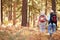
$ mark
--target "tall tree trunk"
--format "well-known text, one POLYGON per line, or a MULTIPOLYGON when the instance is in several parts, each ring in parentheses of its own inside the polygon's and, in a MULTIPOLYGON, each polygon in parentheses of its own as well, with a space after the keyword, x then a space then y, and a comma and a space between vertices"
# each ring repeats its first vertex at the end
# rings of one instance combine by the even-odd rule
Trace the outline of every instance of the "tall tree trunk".
POLYGON ((47 0, 46 0, 45 9, 45 14, 47 14, 47 0))
POLYGON ((52 2, 52 11, 53 9, 56 14, 56 0, 51 0, 52 2))
POLYGON ((22 0, 22 26, 26 26, 27 22, 27 0, 22 0))
POLYGON ((9 6, 10 6, 9 9, 9 14, 8 19, 9 21, 12 20, 12 0, 8 0, 10 1, 9 6))
POLYGON ((1 24, 1 0, 0 1, 0 26, 1 24))
POLYGON ((13 25, 15 25, 16 21, 16 11, 15 10, 16 6, 16 2, 15 1, 14 6, 13 10, 14 8, 13 15, 13 25))
POLYGON ((33 25, 35 28, 35 14, 33 14, 33 25))
POLYGON ((2 9, 3 11, 2 4, 2 0, 1 1, 1 24, 3 24, 3 14, 2 9))

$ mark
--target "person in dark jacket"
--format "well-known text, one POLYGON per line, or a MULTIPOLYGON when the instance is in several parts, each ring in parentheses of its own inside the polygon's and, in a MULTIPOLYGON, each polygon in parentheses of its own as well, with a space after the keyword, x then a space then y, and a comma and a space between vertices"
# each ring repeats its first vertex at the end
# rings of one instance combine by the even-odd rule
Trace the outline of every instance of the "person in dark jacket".
POLYGON ((57 17, 56 12, 55 14, 53 10, 51 10, 49 19, 48 23, 49 27, 48 25, 48 31, 50 34, 56 31, 57 27, 57 17), (52 30, 52 31, 51 32, 51 30, 52 30))

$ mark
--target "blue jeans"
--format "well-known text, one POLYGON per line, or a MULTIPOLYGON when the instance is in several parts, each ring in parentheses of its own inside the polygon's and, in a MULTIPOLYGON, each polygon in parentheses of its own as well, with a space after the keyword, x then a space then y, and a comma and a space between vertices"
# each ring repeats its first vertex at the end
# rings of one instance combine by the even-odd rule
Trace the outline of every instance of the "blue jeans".
POLYGON ((56 24, 54 23, 51 24, 51 22, 48 27, 48 33, 51 34, 55 32, 56 30, 56 24))

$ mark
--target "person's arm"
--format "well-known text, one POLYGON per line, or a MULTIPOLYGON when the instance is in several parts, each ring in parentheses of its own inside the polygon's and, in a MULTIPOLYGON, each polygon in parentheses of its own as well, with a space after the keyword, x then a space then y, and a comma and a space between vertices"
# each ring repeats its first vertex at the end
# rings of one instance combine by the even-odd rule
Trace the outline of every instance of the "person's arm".
POLYGON ((45 18, 46 16, 46 21, 48 21, 48 17, 46 15, 45 18))
POLYGON ((40 23, 39 20, 40 15, 38 18, 37 26, 39 26, 40 23))
POLYGON ((47 21, 51 20, 50 19, 50 15, 47 16, 47 21))

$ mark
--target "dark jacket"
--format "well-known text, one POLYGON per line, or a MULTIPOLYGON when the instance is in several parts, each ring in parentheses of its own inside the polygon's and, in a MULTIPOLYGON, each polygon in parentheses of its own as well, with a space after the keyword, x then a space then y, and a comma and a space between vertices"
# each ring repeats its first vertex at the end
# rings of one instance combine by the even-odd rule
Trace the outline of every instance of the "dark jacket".
POLYGON ((49 23, 55 23, 57 27, 57 17, 56 13, 51 12, 50 15, 50 19, 49 23), (56 15, 54 16, 56 16, 56 22, 53 22, 52 20, 52 16, 56 15))

